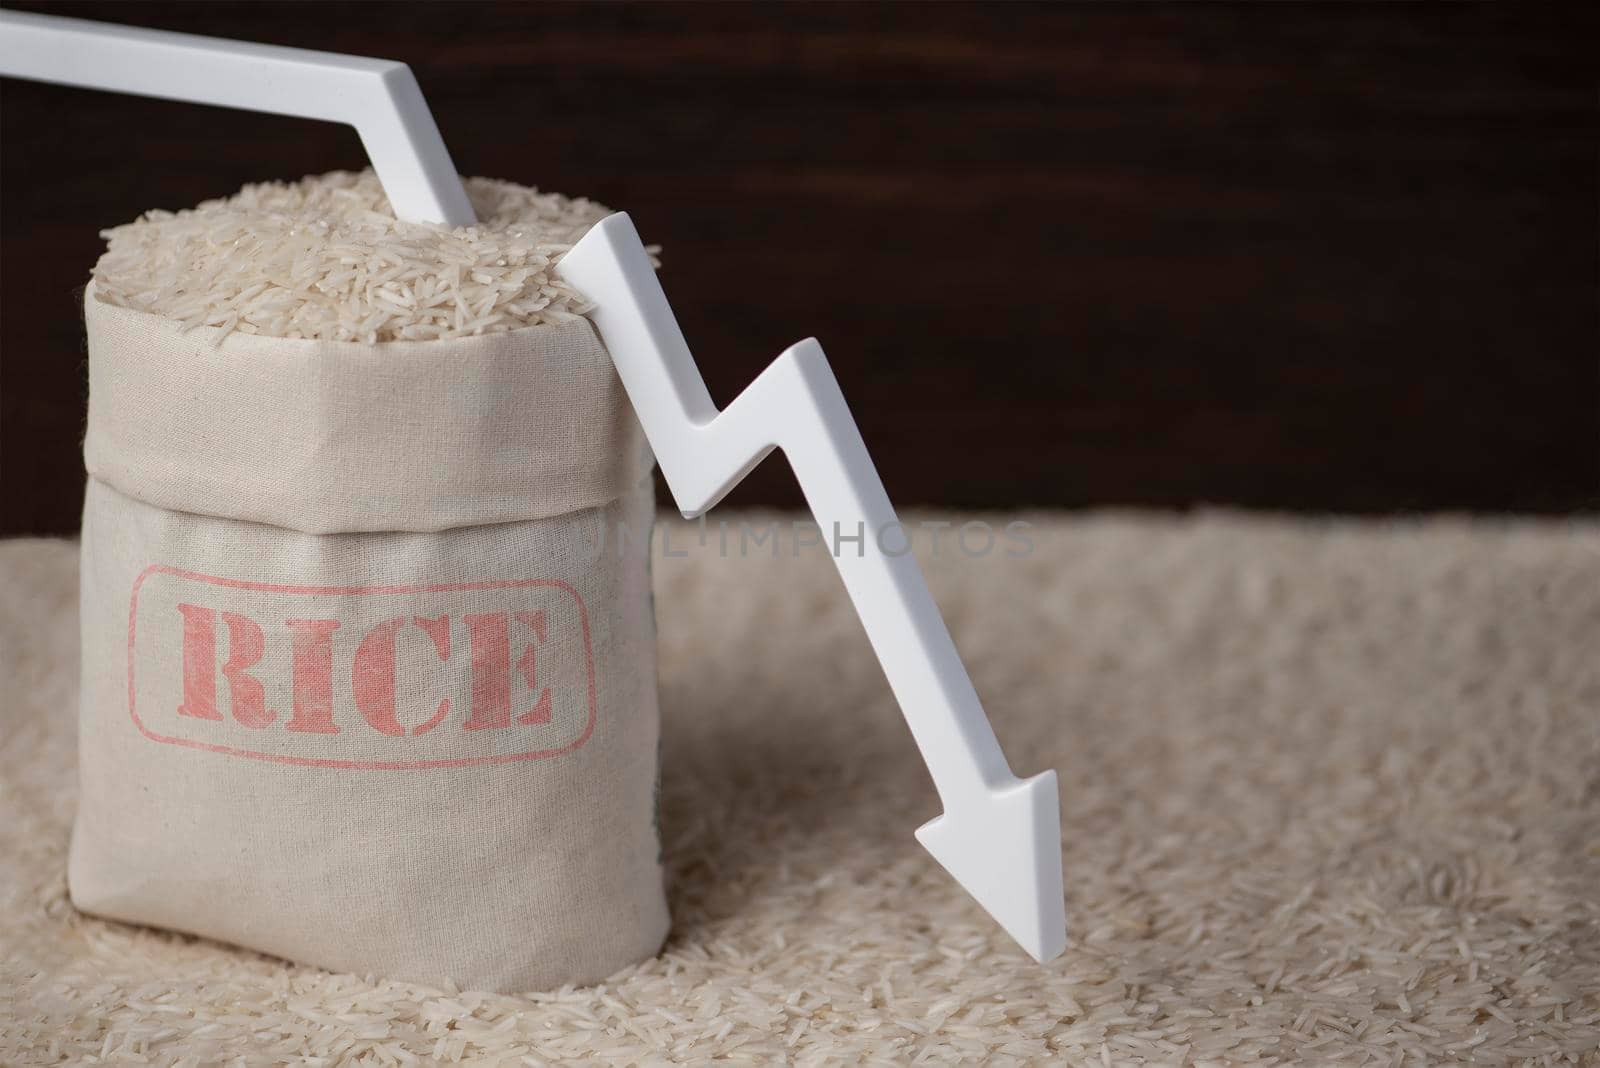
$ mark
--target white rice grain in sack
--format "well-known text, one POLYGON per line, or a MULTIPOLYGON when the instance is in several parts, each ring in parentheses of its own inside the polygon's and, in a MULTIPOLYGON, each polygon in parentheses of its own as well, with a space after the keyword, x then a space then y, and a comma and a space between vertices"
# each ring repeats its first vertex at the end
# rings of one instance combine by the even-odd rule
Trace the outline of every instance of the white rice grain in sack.
POLYGON ((549 268, 603 210, 499 183, 468 182, 483 225, 463 231, 395 223, 371 175, 334 174, 288 186, 248 187, 239 197, 117 229, 85 300, 91 376, 82 566, 81 790, 68 871, 73 902, 91 914, 192 933, 335 970, 512 993, 596 980, 658 951, 669 925, 653 811, 659 731, 647 546, 653 512, 649 451, 602 343, 549 268))

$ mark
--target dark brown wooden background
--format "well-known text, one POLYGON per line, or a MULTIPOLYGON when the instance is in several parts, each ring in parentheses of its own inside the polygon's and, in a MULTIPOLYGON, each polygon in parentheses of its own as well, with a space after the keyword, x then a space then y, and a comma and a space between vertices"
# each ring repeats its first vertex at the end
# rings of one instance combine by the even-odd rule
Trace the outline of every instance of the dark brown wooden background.
MULTIPOLYGON (((18 8, 402 59, 414 67, 460 169, 592 196, 633 214, 645 237, 665 245, 664 282, 716 396, 725 402, 786 344, 810 333, 822 338, 896 502, 944 506, 1229 504, 1284 509, 1566 511, 1600 504, 1600 358, 1597 351, 1597 20, 1578 6, 1094 6, 14 3, 18 8)), ((8 81, 0 91, 0 355, 5 532, 73 531, 78 516, 84 356, 73 296, 99 251, 97 231, 153 207, 182 208, 252 181, 365 164, 355 133, 343 127, 8 81)), ((787 470, 769 464, 732 502, 797 503, 787 470)))

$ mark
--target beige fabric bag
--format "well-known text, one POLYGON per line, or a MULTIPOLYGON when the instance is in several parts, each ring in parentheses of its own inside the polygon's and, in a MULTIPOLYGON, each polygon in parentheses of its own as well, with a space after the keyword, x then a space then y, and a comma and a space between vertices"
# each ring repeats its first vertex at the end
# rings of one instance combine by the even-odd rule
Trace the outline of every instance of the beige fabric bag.
POLYGON ((99 302, 86 298, 90 361, 89 480, 83 527, 80 799, 68 873, 73 901, 91 914, 196 933, 330 969, 507 992, 595 980, 658 951, 668 925, 654 815, 658 728, 653 627, 646 553, 653 508, 649 452, 605 351, 587 321, 454 340, 370 345, 180 331, 173 321, 99 302))

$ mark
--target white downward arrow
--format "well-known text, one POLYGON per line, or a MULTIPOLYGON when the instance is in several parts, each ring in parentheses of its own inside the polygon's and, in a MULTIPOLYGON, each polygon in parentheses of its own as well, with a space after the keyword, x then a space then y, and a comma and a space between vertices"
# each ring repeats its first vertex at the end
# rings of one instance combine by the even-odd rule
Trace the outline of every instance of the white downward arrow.
MULTIPOLYGON (((1020 781, 1011 773, 913 556, 884 554, 878 537, 898 521, 820 346, 811 339, 789 348, 722 414, 716 410, 629 218, 616 214, 597 225, 562 261, 559 272, 598 306, 592 314, 681 510, 691 518, 713 505, 775 447, 785 451, 821 529, 852 537, 861 531, 860 555, 834 553, 837 566, 935 782, 946 812, 916 832, 923 845, 1034 957, 1045 961, 1061 952, 1065 937, 1055 773, 1020 781)), ((415 80, 404 64, 6 11, 0 13, 0 75, 354 123, 400 218, 470 224, 472 211, 415 80)))
POLYGON ((680 510, 691 519, 713 506, 776 447, 787 456, 818 525, 857 551, 834 551, 834 560, 943 801, 944 814, 917 830, 918 840, 1033 957, 1047 961, 1064 949, 1065 929, 1056 777, 1052 770, 1023 781, 1013 776, 913 555, 884 553, 879 536, 902 529, 820 345, 812 338, 788 348, 725 411, 717 412, 630 218, 618 213, 597 224, 561 261, 558 270, 596 306, 589 315, 608 349, 680 510))

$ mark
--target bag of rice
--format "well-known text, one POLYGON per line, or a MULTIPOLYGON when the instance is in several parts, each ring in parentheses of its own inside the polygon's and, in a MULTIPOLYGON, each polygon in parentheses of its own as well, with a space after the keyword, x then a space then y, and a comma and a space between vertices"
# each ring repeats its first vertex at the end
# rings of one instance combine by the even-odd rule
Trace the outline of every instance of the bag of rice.
POLYGON ((194 933, 330 969, 508 993, 595 980, 658 951, 668 925, 654 815, 658 720, 647 546, 652 518, 651 456, 603 345, 551 268, 605 209, 501 182, 467 181, 481 224, 459 229, 396 222, 373 175, 336 174, 246 188, 237 196, 113 229, 85 299, 91 377, 82 553, 81 789, 68 873, 73 901, 87 913, 194 933))

